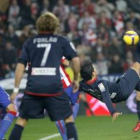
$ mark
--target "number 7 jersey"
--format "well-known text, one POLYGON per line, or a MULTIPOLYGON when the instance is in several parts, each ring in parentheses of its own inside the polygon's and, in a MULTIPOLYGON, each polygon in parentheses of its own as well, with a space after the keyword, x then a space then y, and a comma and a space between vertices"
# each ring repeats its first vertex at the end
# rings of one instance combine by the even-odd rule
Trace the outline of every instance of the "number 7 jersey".
POLYGON ((67 60, 72 60, 72 58, 77 57, 77 54, 75 49, 72 43, 71 43, 65 38, 61 36, 50 34, 39 34, 27 40, 23 46, 23 48, 20 56, 20 60, 30 63, 30 71, 29 71, 27 83, 25 91, 26 94, 34 95, 39 96, 57 96, 61 94, 62 94, 63 90, 62 84, 60 76, 60 68, 62 56, 65 56, 67 60))

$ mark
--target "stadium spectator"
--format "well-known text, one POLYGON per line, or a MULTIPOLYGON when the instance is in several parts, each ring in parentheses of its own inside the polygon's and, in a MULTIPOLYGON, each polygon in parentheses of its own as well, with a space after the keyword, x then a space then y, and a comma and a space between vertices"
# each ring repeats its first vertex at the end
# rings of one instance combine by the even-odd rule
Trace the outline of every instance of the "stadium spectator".
POLYGON ((9 8, 8 19, 9 24, 13 25, 16 29, 18 26, 19 20, 20 8, 17 3, 17 0, 12 0, 12 2, 9 8))
POLYGON ((60 20, 61 21, 65 21, 68 17, 69 12, 70 10, 68 6, 64 4, 64 1, 62 0, 58 0, 58 2, 56 6, 54 7, 53 12, 56 16, 57 14, 57 16, 60 20))
POLYGON ((40 7, 40 13, 42 14, 46 12, 50 11, 50 5, 49 0, 43 0, 43 1, 40 7))
POLYGON ((123 71, 125 71, 130 67, 131 67, 134 62, 134 60, 133 55, 131 51, 127 51, 126 54, 125 60, 123 64, 123 71))
POLYGON ((78 23, 78 29, 80 29, 81 30, 83 26, 83 24, 87 24, 89 28, 95 29, 96 27, 96 19, 91 15, 87 12, 84 13, 84 14, 80 19, 78 23))
POLYGON ((101 53, 105 54, 106 56, 106 53, 107 49, 105 47, 103 43, 103 40, 99 37, 97 40, 97 42, 94 48, 92 49, 91 50, 90 57, 93 63, 94 62, 95 62, 98 54, 101 53))
POLYGON ((122 74, 123 72, 122 63, 119 55, 118 54, 114 54, 116 55, 113 55, 113 57, 110 63, 109 69, 108 69, 110 74, 122 74))
POLYGON ((16 60, 17 56, 16 55, 16 51, 14 47, 12 46, 11 42, 7 41, 9 42, 6 42, 5 47, 2 52, 2 58, 4 66, 5 74, 6 72, 6 77, 14 77, 14 72, 16 64, 16 60))
POLYGON ((117 0, 115 1, 116 7, 116 9, 119 11, 123 13, 127 13, 127 2, 124 0, 117 0))
POLYGON ((6 34, 6 39, 10 41, 17 50, 19 46, 19 38, 15 33, 15 31, 14 26, 10 25, 8 26, 8 30, 6 34))
POLYGON ((119 35, 123 32, 124 28, 124 23, 123 18, 121 14, 118 10, 115 10, 114 13, 112 21, 113 21, 113 25, 115 29, 115 30, 119 35))
POLYGON ((111 3, 110 3, 106 0, 98 0, 95 7, 95 11, 98 15, 101 11, 105 11, 107 16, 107 18, 111 19, 112 17, 112 13, 115 9, 114 5, 111 3))
POLYGON ((115 36, 110 39, 113 41, 111 41, 108 51, 108 53, 110 57, 116 54, 120 56, 122 60, 123 59, 124 59, 125 54, 123 53, 125 53, 124 48, 122 45, 122 44, 116 36, 115 36))
POLYGON ((129 17, 125 20, 128 22, 130 22, 134 25, 134 29, 140 29, 140 24, 139 26, 140 22, 138 17, 137 17, 135 12, 134 11, 130 11, 129 17))
POLYGON ((101 38, 104 46, 108 47, 109 43, 109 38, 110 36, 108 31, 106 27, 105 29, 105 26, 101 26, 99 29, 99 33, 98 31, 97 35, 100 39, 101 38))
POLYGON ((111 20, 106 16, 106 11, 101 11, 98 16, 97 21, 97 27, 104 26, 108 28, 111 28, 112 24, 111 20))
POLYGON ((97 54, 96 66, 98 73, 98 75, 107 75, 108 73, 108 61, 104 54, 101 52, 97 54))
POLYGON ((19 27, 21 30, 24 26, 29 24, 33 25, 34 24, 34 20, 32 16, 31 5, 31 0, 25 0, 25 2, 22 7, 21 10, 21 16, 20 27, 19 27))

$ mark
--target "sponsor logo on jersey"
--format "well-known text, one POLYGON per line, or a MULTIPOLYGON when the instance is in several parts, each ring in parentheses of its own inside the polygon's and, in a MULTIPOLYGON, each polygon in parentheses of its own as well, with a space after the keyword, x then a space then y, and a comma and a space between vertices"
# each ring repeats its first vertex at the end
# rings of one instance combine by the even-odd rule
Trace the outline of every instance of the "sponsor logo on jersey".
POLYGON ((104 87, 103 83, 100 83, 98 86, 101 92, 104 92, 105 91, 105 87, 104 87))
POLYGON ((31 75, 47 75, 52 76, 56 75, 56 68, 32 68, 32 72, 31 75))
POLYGON ((113 92, 110 96, 111 100, 112 99, 118 94, 114 92, 113 92))

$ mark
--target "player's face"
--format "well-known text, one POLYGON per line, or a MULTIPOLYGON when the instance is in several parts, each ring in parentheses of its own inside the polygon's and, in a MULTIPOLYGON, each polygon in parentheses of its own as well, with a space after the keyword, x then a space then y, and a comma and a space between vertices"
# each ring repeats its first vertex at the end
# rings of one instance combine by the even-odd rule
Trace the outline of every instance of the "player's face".
POLYGON ((97 74, 96 67, 93 65, 94 70, 93 75, 95 77, 97 77, 97 74))
POLYGON ((95 70, 92 74, 93 74, 93 77, 97 77, 97 74, 95 70))

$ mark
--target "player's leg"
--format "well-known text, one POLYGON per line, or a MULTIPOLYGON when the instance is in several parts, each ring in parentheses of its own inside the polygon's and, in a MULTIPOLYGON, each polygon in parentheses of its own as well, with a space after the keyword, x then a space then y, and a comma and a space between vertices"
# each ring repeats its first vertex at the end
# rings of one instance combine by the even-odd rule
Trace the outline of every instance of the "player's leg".
POLYGON ((74 93, 73 94, 73 90, 72 86, 69 86, 69 87, 65 89, 65 91, 68 97, 71 104, 73 113, 74 119, 78 116, 77 115, 79 108, 79 102, 78 101, 80 92, 78 91, 74 93))
POLYGON ((17 120, 16 124, 15 124, 13 129, 10 135, 9 140, 19 140, 21 139, 24 128, 26 126, 27 122, 28 119, 33 118, 42 118, 44 116, 43 112, 44 114, 44 110, 42 106, 41 100, 37 100, 41 98, 39 97, 35 97, 28 95, 25 94, 23 97, 19 110, 19 118, 17 120))
POLYGON ((65 119, 65 123, 66 127, 68 140, 72 140, 70 139, 74 140, 78 140, 77 131, 74 123, 74 119, 72 115, 70 116, 65 119))
MULTIPOLYGON (((58 120, 60 121, 55 121, 55 123, 58 129, 59 133, 60 133, 63 140, 67 140, 67 136, 65 124, 64 120, 58 120)), ((72 106, 73 116, 75 120, 76 118, 78 113, 79 107, 79 103, 78 102, 73 105, 72 106)))
MULTIPOLYGON (((73 114, 74 120, 76 118, 79 108, 79 103, 77 102, 78 100, 79 95, 79 91, 78 91, 75 93, 73 93, 73 91, 72 86, 69 86, 69 87, 65 89, 65 91, 71 103, 73 114)), ((64 120, 58 120, 60 121, 56 121, 55 123, 58 129, 59 133, 60 133, 63 140, 67 140, 67 136, 65 124, 64 120)))
POLYGON ((53 121, 64 120, 65 120, 66 131, 67 133, 67 138, 68 140, 71 139, 76 140, 78 139, 77 134, 77 133, 74 123, 74 119, 73 119, 71 106, 69 102, 69 100, 66 94, 64 92, 62 95, 53 97, 46 97, 45 103, 46 109, 47 110, 51 120, 53 121))
POLYGON ((27 123, 27 119, 26 119, 19 117, 18 118, 15 125, 14 124, 14 128, 13 128, 11 133, 9 137, 9 140, 20 140, 22 135, 22 133, 24 129, 24 127, 25 127, 27 123))
POLYGON ((135 89, 136 86, 139 81, 140 69, 140 64, 137 62, 135 62, 132 67, 128 69, 125 73, 120 79, 117 83, 118 83, 121 89, 122 93, 122 99, 125 100, 126 100, 135 89))
POLYGON ((59 133, 60 133, 63 140, 67 140, 67 136, 65 124, 64 120, 58 120, 60 121, 55 121, 56 126, 58 129, 59 133))
MULTIPOLYGON (((0 107, 0 126, 2 123, 3 119, 7 113, 7 112, 4 108, 0 107)), ((6 140, 4 137, 2 140, 6 140)))
POLYGON ((16 111, 14 106, 11 102, 9 98, 9 95, 5 92, 7 91, 4 91, 0 86, 0 98, 1 96, 0 101, 0 103, 4 109, 6 109, 7 112, 4 117, 0 125, 0 139, 1 139, 3 138, 5 134, 8 130, 12 123, 16 115, 16 111))
POLYGON ((134 129, 132 130, 135 132, 139 130, 140 130, 140 92, 136 91, 137 95, 136 93, 136 97, 137 109, 138 121, 134 129))

